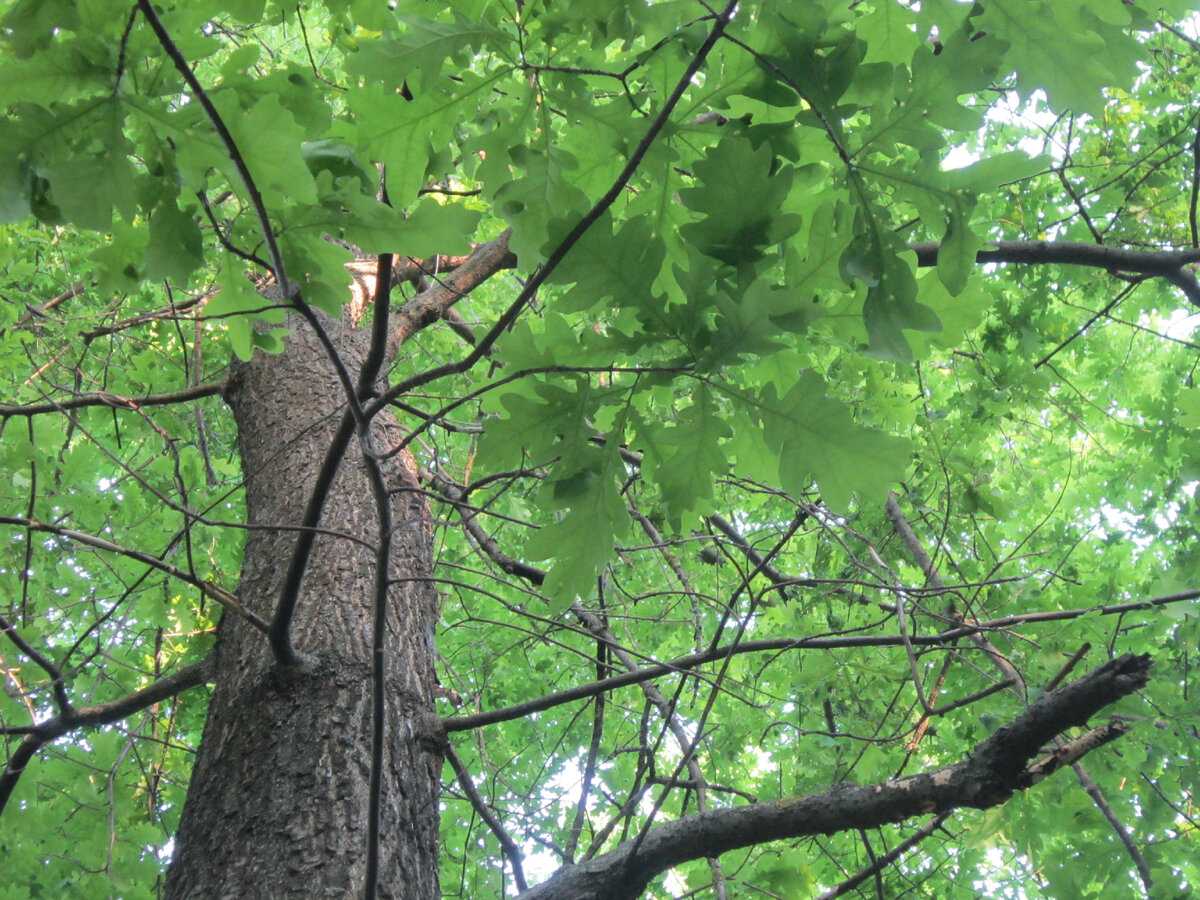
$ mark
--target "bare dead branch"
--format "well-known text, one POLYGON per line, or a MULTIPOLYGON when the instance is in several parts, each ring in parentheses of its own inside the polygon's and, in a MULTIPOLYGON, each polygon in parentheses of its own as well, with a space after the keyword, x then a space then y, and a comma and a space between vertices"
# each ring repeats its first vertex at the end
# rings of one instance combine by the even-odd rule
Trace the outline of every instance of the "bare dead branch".
MULTIPOLYGON (((27 311, 13 324, 12 328, 22 328, 35 319, 45 318, 48 312, 67 300, 72 299, 85 291, 87 287, 82 283, 76 283, 64 292, 37 306, 27 304, 27 311)), ((0 329, 0 334, 4 333, 4 329, 0 329)))
POLYGON ((500 844, 501 851, 512 866, 514 879, 519 891, 527 891, 527 882, 524 875, 520 849, 488 805, 472 781, 470 774, 452 746, 448 744, 445 749, 446 759, 454 770, 459 784, 471 805, 500 844))
POLYGON ((890 851, 873 859, 870 864, 833 888, 821 894, 816 900, 834 900, 852 890, 864 881, 887 868, 910 850, 942 827, 949 815, 941 815, 931 820, 890 851))

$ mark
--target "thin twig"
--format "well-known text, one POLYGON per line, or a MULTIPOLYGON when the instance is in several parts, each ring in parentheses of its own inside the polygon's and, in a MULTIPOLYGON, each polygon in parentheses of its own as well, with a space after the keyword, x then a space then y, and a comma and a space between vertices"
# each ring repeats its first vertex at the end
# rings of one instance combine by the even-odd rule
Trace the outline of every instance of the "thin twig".
POLYGON ((445 747, 445 757, 455 772, 457 781, 474 809, 498 841, 502 852, 512 866, 514 880, 519 892, 524 892, 528 887, 524 874, 520 849, 494 814, 474 784, 468 771, 451 744, 445 747))

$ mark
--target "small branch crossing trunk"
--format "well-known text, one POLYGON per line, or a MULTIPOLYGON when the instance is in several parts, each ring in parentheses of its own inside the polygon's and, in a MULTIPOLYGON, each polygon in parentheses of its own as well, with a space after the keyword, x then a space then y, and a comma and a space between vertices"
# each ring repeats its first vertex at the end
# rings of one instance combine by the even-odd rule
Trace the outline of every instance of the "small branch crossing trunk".
MULTIPOLYGON (((365 867, 370 747, 372 547, 380 540, 371 491, 354 441, 328 499, 317 540, 293 624, 293 640, 305 663, 288 671, 274 665, 264 635, 231 614, 220 625, 217 681, 182 818, 166 892, 168 900, 262 897, 360 897, 365 867)), ((432 551, 428 514, 409 454, 403 453, 386 465, 394 519, 387 657, 389 683, 383 775, 379 898, 434 900, 438 897, 438 805, 443 739, 434 710, 434 630, 438 603, 430 578, 432 551)), ((238 424, 250 526, 238 594, 247 607, 270 619, 297 533, 279 528, 300 522, 317 473, 344 407, 344 394, 327 356, 307 326, 296 319, 283 356, 256 355, 248 364, 235 364, 227 394, 238 424)), ((368 330, 323 320, 351 372, 356 372, 369 338, 368 330)), ((380 450, 396 445, 399 427, 389 415, 379 416, 375 439, 380 450)))

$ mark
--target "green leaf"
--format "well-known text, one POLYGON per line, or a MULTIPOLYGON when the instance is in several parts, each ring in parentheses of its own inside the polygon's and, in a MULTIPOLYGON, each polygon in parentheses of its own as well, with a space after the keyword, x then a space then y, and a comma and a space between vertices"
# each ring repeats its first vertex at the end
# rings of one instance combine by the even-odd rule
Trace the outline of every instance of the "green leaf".
POLYGON ((662 267, 665 251, 662 241, 650 233, 649 224, 644 216, 627 221, 614 237, 612 230, 612 219, 606 215, 591 226, 562 265, 557 268, 551 279, 555 283, 577 285, 557 301, 556 308, 563 313, 581 312, 598 305, 629 307, 655 306, 652 285, 662 267))
POLYGON ((281 237, 280 244, 289 280, 301 286, 305 301, 335 316, 339 315, 347 297, 352 279, 344 264, 353 257, 353 251, 324 239, 326 235, 309 228, 286 231, 281 237))
POLYGON ((514 228, 509 245, 524 265, 532 265, 550 252, 553 243, 565 235, 589 205, 587 196, 575 186, 569 173, 579 165, 574 157, 565 151, 553 149, 547 153, 523 147, 513 147, 505 152, 514 164, 524 169, 524 176, 514 180, 505 179, 495 195, 496 212, 514 228))
POLYGON ((986 291, 983 279, 974 272, 964 288, 956 294, 951 294, 940 280, 926 276, 918 279, 919 291, 922 304, 930 308, 936 315, 942 327, 937 333, 918 333, 910 338, 915 358, 928 358, 933 347, 952 348, 961 343, 965 334, 970 332, 980 324, 992 303, 992 298, 986 291))
POLYGON ((867 64, 882 61, 895 65, 908 62, 927 35, 921 35, 919 28, 915 28, 915 11, 900 4, 878 3, 866 8, 866 13, 855 20, 856 35, 866 43, 866 53, 862 63, 867 64))
POLYGON ((402 247, 405 254, 415 256, 432 256, 439 253, 457 254, 469 252, 472 238, 481 218, 481 210, 470 208, 461 203, 441 202, 432 198, 425 198, 404 219, 397 231, 395 246, 402 247))
POLYGON ((627 521, 627 516, 614 486, 598 472, 576 475, 561 492, 560 499, 570 499, 570 509, 559 521, 543 527, 526 541, 524 550, 527 557, 534 560, 553 559, 542 590, 550 598, 550 615, 557 615, 579 599, 592 595, 597 579, 608 562, 614 537, 627 521))
POLYGON ((91 48, 81 45, 83 41, 75 41, 68 44, 60 43, 25 60, 6 60, 0 63, 0 106, 7 107, 22 103, 35 103, 48 106, 54 101, 61 103, 96 93, 100 90, 100 81, 108 72, 98 61, 89 57, 91 48))
POLYGON ((867 49, 854 31, 840 29, 828 18, 828 10, 821 3, 803 2, 771 10, 764 23, 772 45, 763 57, 764 80, 745 93, 767 102, 786 103, 795 96, 781 92, 783 83, 799 91, 808 103, 822 110, 832 109, 850 86, 867 49))
POLYGON ((596 450, 587 444, 594 431, 586 422, 596 409, 597 397, 583 381, 576 380, 565 385, 537 382, 501 393, 488 399, 486 408, 503 414, 488 421, 480 442, 478 463, 485 468, 501 468, 527 457, 540 463, 554 457, 563 457, 562 468, 569 472, 595 467, 591 459, 596 450))
POLYGON ((115 222, 109 240, 89 254, 90 261, 95 264, 98 284, 101 290, 116 294, 120 294, 136 289, 144 275, 140 267, 145 258, 145 251, 148 241, 148 232, 143 228, 136 228, 115 222))
POLYGON ((476 47, 491 34, 490 30, 464 16, 460 11, 451 9, 453 22, 436 21, 417 15, 397 15, 394 21, 403 27, 403 33, 395 37, 383 37, 358 43, 357 52, 347 57, 346 68, 348 73, 366 81, 378 80, 388 87, 397 89, 408 80, 412 81, 411 87, 416 90, 432 87, 447 63, 463 63, 467 62, 466 50, 476 47))
POLYGON ((350 146, 330 139, 315 140, 301 143, 301 154, 315 180, 322 172, 330 172, 336 185, 338 178, 349 178, 358 180, 360 192, 374 195, 376 186, 377 178, 363 166, 350 146))
POLYGON ((246 23, 254 23, 260 19, 266 6, 266 0, 225 0, 225 10, 238 21, 246 23))
POLYGON ((149 240, 146 251, 145 269, 147 278, 155 280, 169 280, 181 285, 186 284, 192 272, 203 263, 202 237, 199 228, 192 215, 179 209, 173 201, 165 201, 152 213, 149 223, 149 240))
POLYGON ((230 255, 226 255, 220 277, 221 289, 210 299, 205 308, 205 315, 224 322, 227 335, 234 351, 241 360, 250 360, 254 344, 254 322, 259 318, 268 321, 278 322, 283 320, 285 314, 282 309, 272 309, 272 302, 257 292, 252 281, 246 275, 243 264, 230 255))
POLYGON ((1102 88, 1109 85, 1128 86, 1134 74, 1133 63, 1139 53, 1135 39, 1089 15, 1084 15, 1085 6, 1073 0, 995 0, 986 5, 974 24, 978 29, 1009 43, 1011 47, 1005 62, 1016 70, 1018 84, 1026 97, 1038 89, 1046 91, 1052 107, 1099 115, 1103 107, 1102 88))
POLYGON ((775 168, 769 146, 764 144, 756 149, 745 138, 726 138, 694 165, 695 174, 704 186, 685 189, 679 193, 685 205, 704 216, 703 220, 683 226, 679 233, 709 256, 731 265, 751 264, 762 258, 766 248, 794 234, 801 226, 800 217, 780 212, 792 183, 794 171, 790 166, 775 168))
MULTIPOLYGON (((49 192, 45 200, 54 204, 69 221, 81 228, 102 231, 111 228, 114 207, 121 211, 127 222, 136 217, 133 199, 135 195, 134 174, 125 153, 127 148, 119 141, 110 153, 56 156, 38 166, 38 173, 49 182, 49 192)), ((114 131, 119 131, 119 123, 111 122, 114 131)))
POLYGON ((661 492, 667 515, 676 531, 681 531, 683 517, 690 513, 704 514, 711 511, 714 480, 728 470, 728 461, 721 444, 733 434, 725 419, 726 412, 721 409, 712 390, 701 381, 692 392, 692 403, 679 413, 677 423, 670 427, 656 429, 657 433, 649 437, 647 426, 640 429, 639 437, 655 441, 653 455, 656 461, 649 476, 661 492))
POLYGON ((846 204, 838 204, 831 200, 824 200, 816 209, 806 226, 803 240, 789 243, 786 261, 786 285, 802 298, 817 300, 825 293, 845 291, 846 287, 841 275, 840 262, 853 238, 853 208, 846 204))
POLYGON ((428 181, 427 169, 432 157, 445 145, 458 118, 468 114, 472 103, 478 102, 476 94, 488 90, 490 81, 471 77, 468 88, 448 94, 428 89, 409 101, 396 89, 389 89, 377 83, 351 88, 345 100, 355 118, 357 143, 366 157, 380 161, 386 166, 388 191, 393 203, 406 205, 416 198, 418 190, 428 181))
POLYGON ((1180 392, 1177 402, 1177 406, 1179 413, 1177 421, 1181 425, 1192 430, 1200 430, 1200 388, 1190 388, 1180 392))
POLYGON ((18 0, 9 6, 0 22, 7 40, 21 59, 28 60, 36 50, 44 49, 50 45, 54 36, 62 30, 72 31, 79 25, 79 14, 75 0, 18 0))
POLYGON ((912 452, 912 444, 907 440, 862 427, 855 422, 848 407, 827 396, 824 382, 810 370, 781 398, 777 397, 772 386, 768 386, 756 400, 763 427, 763 440, 778 454, 781 485, 795 496, 802 496, 815 480, 827 505, 836 512, 847 512, 855 495, 864 506, 882 505, 889 489, 902 479, 912 452))
POLYGON ((16 156, 6 153, 0 160, 0 224, 18 221, 31 214, 35 174, 28 164, 16 156))
POLYGON ((773 288, 763 280, 753 282, 744 295, 734 298, 719 292, 715 298, 716 313, 710 346, 696 364, 697 371, 706 372, 722 366, 736 363, 739 357, 752 354, 767 355, 782 348, 779 325, 775 321, 776 315, 794 322, 792 300, 793 294, 773 288))
POLYGON ((316 203, 317 197, 314 179, 304 155, 305 133, 290 111, 283 107, 278 97, 270 94, 257 101, 251 109, 244 111, 232 108, 229 101, 218 104, 224 120, 253 178, 270 206, 282 204, 285 198, 298 203, 316 203))

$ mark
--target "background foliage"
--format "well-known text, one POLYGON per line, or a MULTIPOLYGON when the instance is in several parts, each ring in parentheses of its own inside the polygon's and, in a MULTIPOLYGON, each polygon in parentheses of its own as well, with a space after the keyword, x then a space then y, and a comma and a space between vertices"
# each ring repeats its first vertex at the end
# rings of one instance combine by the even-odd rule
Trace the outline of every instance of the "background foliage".
MULTIPOLYGON (((1118 612, 1103 609, 1196 588, 1200 409, 1191 268, 1169 280, 1130 270, 976 262, 988 240, 1079 241, 1152 250, 1197 247, 1199 50, 1191 4, 1028 0, 741 3, 720 40, 708 41, 719 13, 698 2, 420 2, 160 3, 161 21, 206 92, 259 191, 285 270, 310 305, 336 315, 347 298, 349 243, 365 253, 459 254, 509 228, 518 264, 457 304, 458 327, 430 326, 402 347, 389 376, 435 505, 445 715, 494 710, 650 663, 760 639, 861 638, 861 644, 741 653, 635 686, 452 735, 455 751, 506 836, 521 849, 529 882, 685 811, 809 793, 841 780, 867 783, 956 761, 1045 687, 1085 645, 1088 665, 1124 651, 1154 654, 1152 683, 1117 711, 1139 722, 1134 735, 1086 759, 1092 792, 1065 772, 998 810, 961 813, 862 889, 886 897, 1186 897, 1196 886, 1196 603, 1188 599, 1118 612), (1025 682, 926 719, 915 683, 934 707, 972 696, 1004 677, 971 642, 904 646, 896 636, 931 636, 962 617, 1005 621, 988 634, 1025 682), (889 488, 938 574, 923 570, 884 511, 889 488), (935 266, 922 267, 910 243, 939 241, 935 266), (606 624, 621 652, 597 638, 587 616, 606 624), (385 167, 387 204, 377 200, 376 165, 385 167)), ((64 710, 111 702, 207 654, 218 610, 202 586, 237 587, 243 510, 233 427, 217 395, 231 356, 284 350, 283 313, 246 276, 278 270, 237 163, 137 5, 113 0, 20 0, 0 18, 0 376, 7 389, 0 456, 2 613, 0 723, 13 737, 64 710)), ((46 747, 20 780, 5 813, 3 897, 155 896, 204 716, 205 691, 195 689, 46 747)), ((914 825, 754 848, 676 870, 654 895, 811 897, 834 887, 911 834, 914 825)), ((442 884, 449 897, 514 893, 514 862, 448 766, 442 884)))

